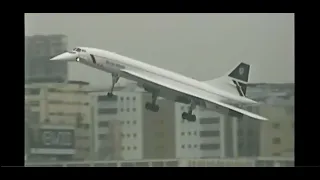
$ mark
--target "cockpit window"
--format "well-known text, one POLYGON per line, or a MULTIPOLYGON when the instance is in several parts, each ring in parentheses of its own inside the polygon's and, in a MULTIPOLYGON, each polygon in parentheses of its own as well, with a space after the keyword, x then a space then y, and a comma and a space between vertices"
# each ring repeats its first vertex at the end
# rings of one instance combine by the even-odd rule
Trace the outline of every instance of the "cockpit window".
POLYGON ((84 50, 79 48, 75 48, 71 51, 76 52, 74 51, 79 52, 87 52, 84 50))

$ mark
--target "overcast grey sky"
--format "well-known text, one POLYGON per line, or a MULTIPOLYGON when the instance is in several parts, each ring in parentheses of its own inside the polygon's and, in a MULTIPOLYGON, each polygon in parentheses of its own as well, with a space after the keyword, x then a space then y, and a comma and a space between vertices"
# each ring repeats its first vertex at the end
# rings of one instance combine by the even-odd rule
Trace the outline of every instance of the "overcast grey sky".
MULTIPOLYGON (((251 64, 250 82, 294 82, 294 14, 159 14, 139 13, 135 14, 127 13, 125 14, 25 14, 26 35, 43 34, 64 34, 68 36, 70 49, 79 46, 95 47, 108 50, 154 65, 174 71, 201 80, 210 80, 223 74, 242 61, 251 64)), ((109 75, 105 73, 80 64, 72 63, 70 70, 70 79, 90 81, 95 85, 102 85, 110 79, 109 75)))

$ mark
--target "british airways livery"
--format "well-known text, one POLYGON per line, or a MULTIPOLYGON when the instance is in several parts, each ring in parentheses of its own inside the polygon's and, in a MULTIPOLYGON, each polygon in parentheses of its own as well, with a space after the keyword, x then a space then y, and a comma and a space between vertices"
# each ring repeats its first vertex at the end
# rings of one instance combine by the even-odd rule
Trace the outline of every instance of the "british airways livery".
POLYGON ((258 103, 246 97, 246 91, 249 75, 250 65, 242 62, 233 69, 227 74, 212 80, 201 82, 174 72, 150 65, 115 53, 100 49, 87 47, 78 47, 69 52, 63 53, 51 59, 53 61, 74 61, 112 74, 112 86, 108 96, 112 97, 113 90, 120 77, 134 81, 141 87, 152 94, 152 100, 144 105, 146 109, 154 112, 158 112, 160 107, 156 103, 158 97, 162 97, 179 103, 190 104, 188 112, 182 112, 182 118, 191 122, 196 121, 196 116, 191 112, 198 106, 234 116, 240 116, 245 115, 258 120, 267 120, 266 118, 235 106, 240 104, 245 105, 255 104, 258 103))

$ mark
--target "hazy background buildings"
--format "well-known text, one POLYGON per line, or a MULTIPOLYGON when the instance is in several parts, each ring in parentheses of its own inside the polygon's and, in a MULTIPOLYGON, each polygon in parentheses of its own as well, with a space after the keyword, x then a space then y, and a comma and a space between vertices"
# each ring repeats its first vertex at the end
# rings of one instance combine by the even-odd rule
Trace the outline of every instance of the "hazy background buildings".
MULTIPOLYGON (((284 14, 266 15, 240 15, 236 17, 229 15, 173 15, 179 25, 175 26, 169 15, 135 15, 131 17, 124 15, 68 15, 64 14, 46 15, 28 14, 26 18, 27 34, 41 34, 43 35, 26 36, 25 85, 26 154, 27 162, 74 161, 81 162, 89 160, 102 161, 136 161, 138 166, 148 166, 148 159, 159 160, 153 166, 162 166, 161 162, 168 161, 166 166, 178 166, 177 160, 202 159, 206 161, 184 162, 189 166, 201 165, 216 166, 222 162, 210 163, 209 159, 221 159, 230 165, 245 166, 251 164, 248 160, 259 157, 268 158, 294 158, 294 89, 293 78, 293 29, 292 15, 284 14), (195 113, 199 119, 194 123, 181 120, 181 113, 189 106, 162 99, 158 101, 161 108, 157 114, 145 110, 144 103, 151 100, 150 94, 144 92, 134 84, 122 80, 117 86, 114 99, 106 98, 110 75, 73 63, 49 62, 50 57, 84 43, 90 46, 106 49, 111 48, 122 54, 142 60, 199 79, 211 79, 224 73, 240 61, 253 63, 251 77, 254 82, 269 82, 251 84, 248 90, 248 96, 264 104, 258 107, 244 107, 249 110, 270 118, 269 122, 260 122, 249 118, 235 119, 215 112, 196 108, 195 113), (105 29, 103 25, 97 26, 106 31, 99 35, 100 29, 90 29, 85 32, 93 31, 90 36, 83 31, 73 29, 84 25, 77 22, 81 19, 106 19, 110 28, 105 29), (126 31, 126 19, 135 20, 129 29, 133 36, 116 34, 116 30, 126 31), (40 24, 44 19, 49 20, 54 26, 40 24), (67 20, 71 20, 63 27, 54 27, 67 20), (165 39, 160 40, 153 36, 157 33, 165 39), (174 42, 168 38, 177 33, 174 42), (140 36, 140 42, 136 41, 135 36, 140 36), (178 31, 182 27, 190 29, 178 31), (229 50, 219 51, 229 46, 229 50), (271 69, 280 73, 270 73, 271 69), (203 22, 195 22, 200 18, 203 22), (256 49, 249 50, 253 45, 256 49), (145 36, 139 34, 142 30, 145 36), (71 23, 74 27, 69 29, 71 23), (230 57, 223 54, 236 56, 230 57), (118 39, 110 36, 115 35, 118 39)), ((268 161, 252 160, 253 166, 271 166, 268 161)), ((283 165, 292 165, 292 161, 284 161, 283 165)))

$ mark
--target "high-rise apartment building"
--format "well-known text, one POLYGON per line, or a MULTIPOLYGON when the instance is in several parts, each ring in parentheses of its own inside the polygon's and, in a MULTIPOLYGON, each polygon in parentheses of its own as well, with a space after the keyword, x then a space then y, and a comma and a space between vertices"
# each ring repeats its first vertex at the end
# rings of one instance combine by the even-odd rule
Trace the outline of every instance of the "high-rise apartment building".
POLYGON ((36 35, 32 36, 25 36, 25 75, 26 79, 33 77, 59 77, 67 80, 68 74, 68 69, 67 62, 61 62, 54 61, 56 62, 49 61, 50 58, 54 56, 63 52, 67 51, 68 42, 67 41, 67 37, 64 35, 36 35))

